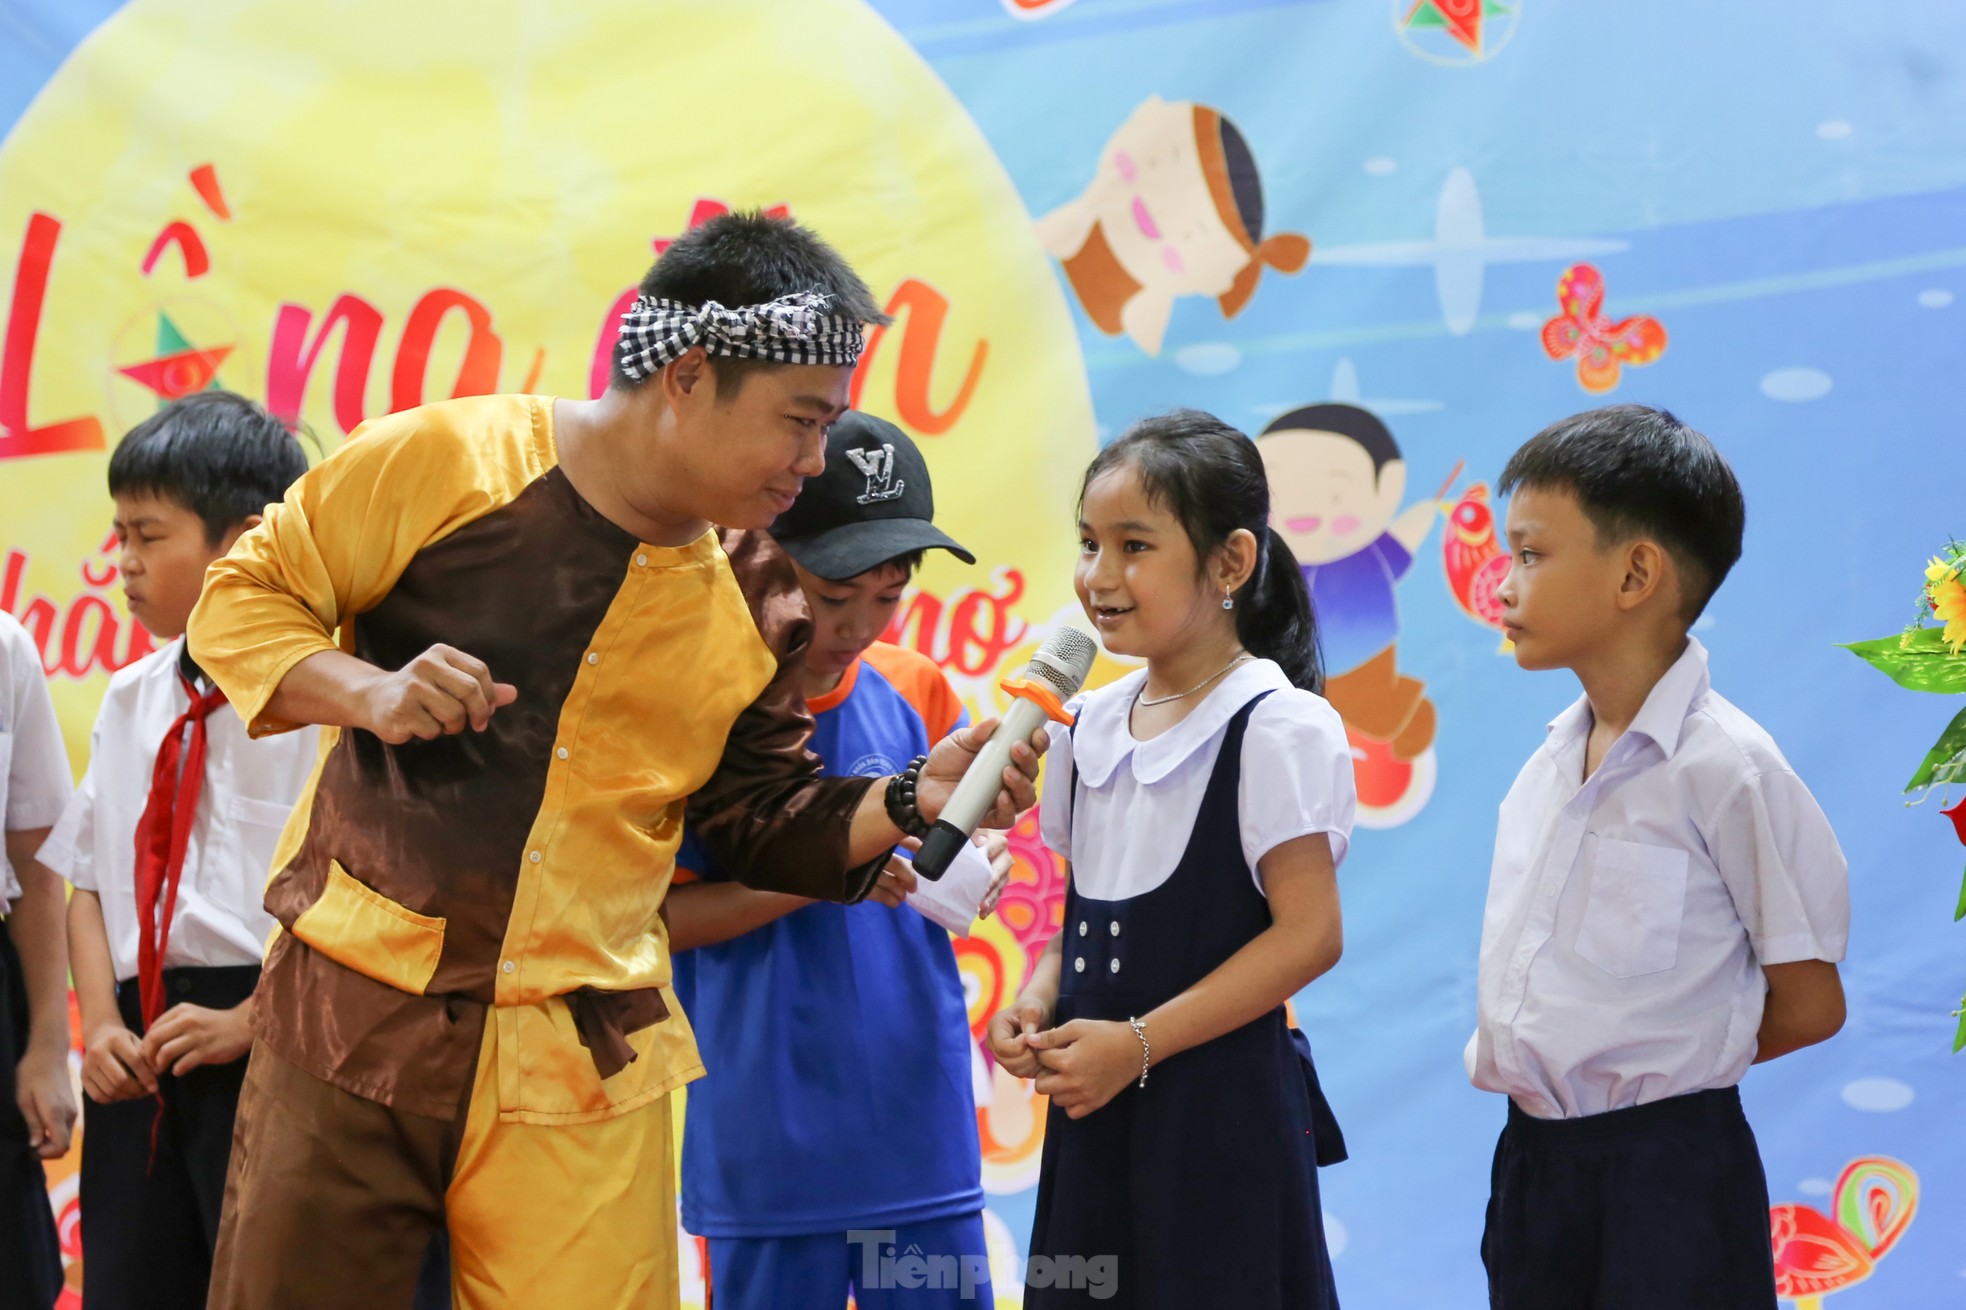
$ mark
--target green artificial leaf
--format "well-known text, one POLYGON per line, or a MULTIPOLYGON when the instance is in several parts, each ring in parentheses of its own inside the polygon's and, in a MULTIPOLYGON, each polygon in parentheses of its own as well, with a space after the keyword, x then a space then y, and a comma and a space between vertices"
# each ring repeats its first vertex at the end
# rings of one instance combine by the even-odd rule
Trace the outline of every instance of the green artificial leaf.
POLYGON ((1955 914, 1955 923, 1966 918, 1966 877, 1963 877, 1960 897, 1955 914))
POLYGON ((1966 997, 1962 997, 1962 1009, 1958 1012, 1960 1016, 1960 1023, 1955 1038, 1953 1053, 1958 1054, 1962 1049, 1966 1049, 1966 997))
POLYGON ((1966 710, 1962 710, 1945 729, 1905 788, 1909 792, 1936 785, 1942 785, 1966 779, 1966 710))
POLYGON ((1924 627, 1913 630, 1908 636, 1895 636, 1842 645, 1907 689, 1944 694, 1966 692, 1966 654, 1955 656, 1943 641, 1943 628, 1924 627))

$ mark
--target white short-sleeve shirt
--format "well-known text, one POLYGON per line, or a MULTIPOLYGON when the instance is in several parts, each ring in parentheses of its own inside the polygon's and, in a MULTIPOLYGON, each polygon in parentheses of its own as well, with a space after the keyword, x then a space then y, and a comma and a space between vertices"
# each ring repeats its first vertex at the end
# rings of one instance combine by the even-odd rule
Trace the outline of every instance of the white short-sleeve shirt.
POLYGON ((1765 730, 1710 688, 1706 651, 1692 640, 1588 781, 1582 775, 1592 710, 1583 698, 1556 719, 1501 806, 1480 954, 1477 1028, 1465 1055, 1475 1085, 1510 1095, 1525 1112, 1541 1118, 1575 1118, 1738 1083, 1754 1058, 1767 987, 1760 966, 1808 960, 1841 961, 1848 934, 1847 866, 1827 819, 1765 730))
MULTIPOLYGON (((260 963, 275 922, 262 906, 279 835, 314 771, 321 733, 316 727, 254 740, 229 704, 208 718, 205 774, 186 854, 164 962, 166 967, 251 965, 260 963)), ((135 833, 149 797, 155 762, 165 734, 190 703, 179 677, 182 637, 113 675, 93 729, 90 766, 37 858, 78 888, 98 894, 116 976, 123 981, 137 975, 138 931, 135 895, 135 833)))
POLYGON ((1041 835, 1049 847, 1071 861, 1073 883, 1081 895, 1101 900, 1122 900, 1152 891, 1170 877, 1188 843, 1230 719, 1257 694, 1271 692, 1251 713, 1243 743, 1238 801, 1242 852, 1259 891, 1263 889, 1258 864, 1276 845, 1312 833, 1328 834, 1335 865, 1345 857, 1356 808, 1353 766, 1341 719, 1325 699, 1292 686, 1277 663, 1257 659, 1230 672, 1180 723, 1148 741, 1136 741, 1129 728, 1130 713, 1146 677, 1144 668, 1072 702, 1078 721, 1072 733, 1054 723, 1040 810, 1041 835), (1069 791, 1075 769, 1080 786, 1075 802, 1069 791))
MULTIPOLYGON (((59 818, 73 790, 68 760, 39 654, 29 633, 9 614, 0 611, 0 818, 6 832, 21 832, 52 826, 59 818)), ((19 879, 0 845, 0 913, 6 913, 23 892, 19 879)))

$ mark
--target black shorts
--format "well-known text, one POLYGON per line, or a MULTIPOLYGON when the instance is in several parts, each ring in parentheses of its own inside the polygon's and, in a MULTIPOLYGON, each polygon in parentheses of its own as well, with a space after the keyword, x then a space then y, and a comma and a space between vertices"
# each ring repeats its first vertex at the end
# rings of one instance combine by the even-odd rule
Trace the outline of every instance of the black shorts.
POLYGON ((1495 1155, 1482 1254, 1488 1273, 1491 1307, 1505 1310, 1776 1310, 1767 1187, 1758 1149, 1735 1088, 1696 1093, 1577 1119, 1543 1121, 1512 1106, 1495 1155))

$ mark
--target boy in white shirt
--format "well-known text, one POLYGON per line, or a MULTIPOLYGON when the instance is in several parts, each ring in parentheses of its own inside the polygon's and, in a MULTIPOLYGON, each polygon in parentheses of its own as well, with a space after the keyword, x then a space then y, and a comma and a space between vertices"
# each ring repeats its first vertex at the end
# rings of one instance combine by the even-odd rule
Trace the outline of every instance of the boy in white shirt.
POLYGON ((66 1154, 76 1110, 68 1066, 67 953, 63 929, 64 901, 61 880, 35 863, 33 857, 72 793, 67 755, 33 638, 10 616, 0 611, 0 819, 4 820, 5 848, 0 860, 0 1290, 0 1303, 49 1310, 60 1293, 64 1271, 42 1161, 66 1154))
POLYGON ((121 576, 132 615, 165 644, 113 676, 93 728, 89 769, 38 858, 75 887, 68 908, 68 939, 84 1034, 85 1141, 80 1180, 85 1304, 90 1309, 203 1310, 249 1036, 251 998, 273 920, 261 903, 280 829, 315 765, 317 729, 252 742, 239 718, 186 654, 182 633, 208 567, 307 469, 296 437, 253 401, 207 390, 177 402, 132 429, 108 464, 121 576))
POLYGON ((1766 732, 1710 688, 1705 649, 1687 632, 1740 554, 1746 510, 1734 473, 1707 439, 1666 412, 1627 404, 1576 415, 1541 432, 1512 457, 1501 479, 1513 565, 1501 589, 1506 631, 1522 668, 1573 670, 1585 694, 1556 720, 1502 803, 1480 955, 1478 1029, 1466 1052, 1474 1084, 1512 1098, 1495 1159, 1483 1253, 1497 1310, 1775 1310, 1765 1174, 1736 1089, 1748 1066, 1830 1038, 1845 1018, 1839 973, 1848 931, 1847 867, 1826 818, 1766 732))

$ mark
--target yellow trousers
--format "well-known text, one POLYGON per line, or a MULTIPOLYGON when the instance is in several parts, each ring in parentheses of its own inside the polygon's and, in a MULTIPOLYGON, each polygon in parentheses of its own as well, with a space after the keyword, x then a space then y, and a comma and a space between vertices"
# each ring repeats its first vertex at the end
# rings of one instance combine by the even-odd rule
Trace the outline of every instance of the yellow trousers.
POLYGON ((679 1304, 676 1199, 670 1095, 614 1118, 565 1126, 501 1121, 498 1113, 496 1023, 488 1023, 463 1132, 445 1203, 452 1239, 454 1310, 519 1310, 559 1306, 596 1310, 674 1310, 679 1304))

